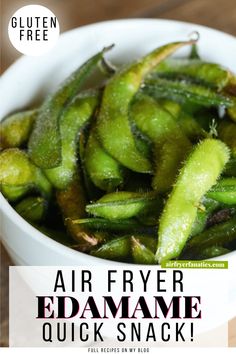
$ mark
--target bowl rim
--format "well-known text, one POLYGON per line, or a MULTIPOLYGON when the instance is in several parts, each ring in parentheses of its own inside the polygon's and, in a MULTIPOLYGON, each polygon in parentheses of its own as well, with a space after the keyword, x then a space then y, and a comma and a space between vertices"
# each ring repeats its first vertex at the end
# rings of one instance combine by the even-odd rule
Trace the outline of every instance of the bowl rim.
MULTIPOLYGON (((12 223, 16 224, 22 231, 36 241, 48 247, 52 250, 56 248, 58 253, 71 257, 80 257, 80 262, 92 265, 95 263, 100 265, 123 266, 139 266, 138 264, 128 263, 99 258, 70 248, 52 239, 34 227, 18 214, 3 195, 0 192, 0 208, 1 212, 10 219, 12 223)), ((234 36, 228 33, 209 27, 190 22, 167 19, 134 18, 129 18, 127 19, 119 19, 96 22, 66 31, 60 34, 59 40, 71 35, 74 32, 84 32, 97 28, 109 26, 123 26, 129 24, 135 26, 143 26, 148 23, 158 23, 167 25, 170 24, 175 26, 179 26, 183 25, 188 26, 194 26, 201 30, 206 30, 222 36, 222 35, 226 36, 231 40, 235 40, 234 36)), ((11 73, 13 67, 24 61, 29 56, 22 55, 17 59, 5 70, 1 76, 2 80, 11 73)), ((217 257, 211 258, 211 260, 227 260, 229 261, 236 256, 236 251, 229 252, 229 254, 217 257)), ((158 264, 155 264, 154 267, 162 267, 158 264)))

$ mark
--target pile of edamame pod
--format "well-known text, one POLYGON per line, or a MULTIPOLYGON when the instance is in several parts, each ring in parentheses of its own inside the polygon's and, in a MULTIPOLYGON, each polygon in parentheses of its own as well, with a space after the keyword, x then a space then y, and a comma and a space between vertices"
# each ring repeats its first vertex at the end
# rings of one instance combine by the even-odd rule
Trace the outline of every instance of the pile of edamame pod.
POLYGON ((94 256, 112 260, 141 264, 157 264, 170 259, 205 259, 225 254, 236 249, 236 76, 228 69, 220 65, 202 60, 199 56, 196 40, 168 43, 157 48, 139 60, 117 69, 103 57, 105 53, 113 47, 106 48, 89 59, 65 80, 56 91, 45 98, 40 107, 15 113, 5 118, 1 124, 0 183, 2 193, 21 216, 46 235, 69 247, 94 256), (189 46, 189 55, 183 58, 169 57, 183 46, 189 46), (101 72, 100 79, 91 85, 94 75, 101 72))

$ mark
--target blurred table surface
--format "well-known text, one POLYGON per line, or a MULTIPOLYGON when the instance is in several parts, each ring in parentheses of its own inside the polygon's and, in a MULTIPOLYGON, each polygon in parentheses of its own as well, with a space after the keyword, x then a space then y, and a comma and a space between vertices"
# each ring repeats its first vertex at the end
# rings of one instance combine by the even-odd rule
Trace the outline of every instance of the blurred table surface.
MULTIPOLYGON (((37 0, 37 3, 48 7, 53 11, 58 18, 60 24, 61 32, 83 25, 99 21, 121 18, 161 18, 172 19, 196 23, 215 28, 229 33, 236 36, 236 0, 65 0, 37 0)), ((1 0, 1 20, 2 24, 1 35, 1 74, 5 71, 19 55, 9 42, 7 34, 7 28, 9 19, 14 12, 20 7, 25 5, 35 3, 31 0, 1 0)), ((8 346, 8 267, 11 262, 5 250, 1 247, 1 312, 1 331, 0 346, 8 346)), ((236 347, 236 318, 229 323, 229 344, 236 347)), ((223 49, 223 43, 216 43, 217 49, 221 44, 223 49)))

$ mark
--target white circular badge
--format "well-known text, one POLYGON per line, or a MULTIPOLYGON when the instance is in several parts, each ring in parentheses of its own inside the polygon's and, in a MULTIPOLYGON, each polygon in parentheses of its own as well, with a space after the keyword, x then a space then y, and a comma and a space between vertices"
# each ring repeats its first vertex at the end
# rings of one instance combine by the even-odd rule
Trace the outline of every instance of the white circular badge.
POLYGON ((58 39, 60 31, 58 20, 52 11, 45 7, 40 5, 29 5, 21 8, 17 10, 11 18, 9 22, 8 28, 8 32, 9 38, 13 46, 20 52, 26 55, 33 56, 38 56, 43 54, 50 50, 56 43, 58 39))

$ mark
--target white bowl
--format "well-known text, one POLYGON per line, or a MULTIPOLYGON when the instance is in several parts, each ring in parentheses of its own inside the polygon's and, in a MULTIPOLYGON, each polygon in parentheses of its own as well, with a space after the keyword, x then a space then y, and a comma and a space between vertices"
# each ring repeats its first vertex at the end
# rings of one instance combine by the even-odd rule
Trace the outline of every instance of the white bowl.
MULTIPOLYGON (((98 23, 79 28, 62 34, 55 48, 48 54, 41 57, 22 57, 18 60, 2 75, 0 85, 1 98, 0 119, 14 111, 30 106, 32 102, 39 101, 49 92, 55 89, 60 82, 70 73, 92 55, 111 43, 115 43, 115 48, 107 55, 114 62, 127 62, 144 54, 156 47, 171 41, 180 40, 186 40, 191 32, 198 31, 201 38, 199 42, 201 56, 207 60, 220 63, 236 72, 236 63, 235 59, 236 47, 236 41, 234 37, 224 33, 205 27, 194 24, 165 20, 128 19, 98 23)), ((0 200, 2 215, 2 241, 15 264, 20 265, 77 265, 120 264, 90 256, 68 248, 47 237, 33 227, 17 214, 1 194, 0 200)), ((221 258, 236 263, 236 250, 221 258)), ((188 49, 184 49, 181 53, 187 53, 188 49)))

